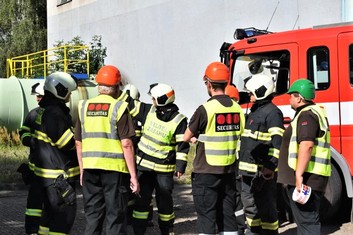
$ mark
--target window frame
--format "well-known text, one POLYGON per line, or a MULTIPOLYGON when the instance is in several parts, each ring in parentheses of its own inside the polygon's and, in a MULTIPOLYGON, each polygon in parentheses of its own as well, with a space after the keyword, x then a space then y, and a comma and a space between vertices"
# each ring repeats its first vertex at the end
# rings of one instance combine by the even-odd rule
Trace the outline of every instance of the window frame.
POLYGON ((308 79, 314 83, 316 91, 317 90, 326 90, 330 87, 331 83, 330 72, 330 62, 329 64, 330 59, 329 48, 325 46, 314 46, 316 47, 312 47, 307 50, 307 65, 308 79))

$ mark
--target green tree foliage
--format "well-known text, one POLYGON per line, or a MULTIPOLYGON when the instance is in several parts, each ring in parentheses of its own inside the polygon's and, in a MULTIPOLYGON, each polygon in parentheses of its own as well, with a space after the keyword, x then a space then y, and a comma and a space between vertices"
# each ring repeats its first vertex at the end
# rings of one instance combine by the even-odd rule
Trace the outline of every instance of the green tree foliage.
POLYGON ((102 45, 101 41, 102 37, 98 35, 94 35, 91 42, 90 43, 90 55, 89 53, 90 59, 90 73, 93 74, 97 74, 98 70, 104 65, 104 59, 106 58, 107 54, 106 55, 107 48, 102 45))
MULTIPOLYGON (((91 42, 88 43, 89 49, 89 74, 96 74, 100 67, 104 66, 104 61, 106 57, 106 52, 107 48, 102 45, 101 41, 102 37, 98 35, 94 35, 91 42)), ((64 60, 65 54, 63 46, 65 45, 70 46, 80 46, 87 45, 81 38, 80 36, 76 36, 71 40, 65 43, 63 40, 56 41, 56 44, 52 45, 56 48, 59 47, 55 52, 57 62, 64 60)), ((67 52, 67 60, 74 62, 80 60, 85 60, 87 55, 87 50, 72 50, 67 52)), ((76 73, 87 73, 87 67, 85 63, 70 63, 68 66, 68 71, 76 73)), ((55 63, 51 69, 56 71, 63 70, 63 63, 55 63)))
POLYGON ((30 53, 36 51, 46 50, 47 46, 47 21, 46 0, 0 0, 0 73, 0 77, 6 77, 6 59, 9 58, 30 53))
POLYGON ((53 63, 52 65, 51 72, 58 71, 64 71, 64 65, 63 61, 65 58, 65 53, 68 65, 67 71, 69 72, 80 73, 87 73, 86 63, 79 63, 79 61, 82 61, 87 59, 87 50, 82 50, 80 47, 77 51, 75 47, 75 46, 79 47, 84 45, 85 43, 78 35, 71 40, 66 43, 62 40, 57 41, 53 48, 59 48, 54 51, 55 55, 55 60, 51 62, 57 61, 57 63, 53 63), (63 46, 68 46, 66 47, 61 47, 63 46))

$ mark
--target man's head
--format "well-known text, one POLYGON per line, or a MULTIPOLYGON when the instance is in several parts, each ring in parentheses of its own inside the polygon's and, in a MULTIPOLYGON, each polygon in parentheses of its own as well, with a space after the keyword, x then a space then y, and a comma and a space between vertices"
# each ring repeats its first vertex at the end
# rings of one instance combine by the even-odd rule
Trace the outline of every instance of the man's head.
POLYGON ((250 102, 253 102, 266 99, 267 98, 274 93, 275 86, 272 78, 266 75, 262 74, 256 74, 249 78, 245 83, 245 87, 250 93, 250 102))
POLYGON ((51 93, 52 94, 57 98, 66 102, 68 102, 72 91, 76 90, 77 86, 75 79, 69 74, 65 72, 55 72, 51 74, 45 79, 44 88, 44 90, 51 93))
POLYGON ((212 62, 207 66, 203 79, 204 82, 207 87, 208 93, 211 96, 215 94, 220 94, 224 93, 224 90, 229 80, 229 71, 228 67, 224 64, 220 62, 212 62))
POLYGON ((152 98, 154 106, 165 106, 174 102, 175 98, 175 93, 173 89, 173 88, 168 85, 160 83, 155 83, 150 85, 150 89, 148 93, 152 98))
POLYGON ((308 102, 312 102, 312 101, 315 97, 315 87, 313 83, 310 80, 306 79, 299 79, 292 84, 287 93, 290 94, 290 103, 293 109, 295 109, 307 103, 308 102))
POLYGON ((118 68, 112 65, 107 65, 100 68, 96 77, 96 81, 99 85, 98 90, 100 94, 105 94, 110 95, 116 98, 118 96, 117 91, 118 93, 118 87, 120 86, 121 82, 121 76, 120 72, 118 68))
POLYGON ((35 84, 32 87, 31 91, 31 95, 35 95, 36 97, 36 101, 39 102, 42 98, 44 95, 44 82, 39 82, 35 84))
POLYGON ((101 68, 100 68, 96 77, 96 81, 99 85, 108 86, 115 86, 120 85, 121 81, 121 76, 120 72, 118 68, 112 65, 106 65, 101 68))

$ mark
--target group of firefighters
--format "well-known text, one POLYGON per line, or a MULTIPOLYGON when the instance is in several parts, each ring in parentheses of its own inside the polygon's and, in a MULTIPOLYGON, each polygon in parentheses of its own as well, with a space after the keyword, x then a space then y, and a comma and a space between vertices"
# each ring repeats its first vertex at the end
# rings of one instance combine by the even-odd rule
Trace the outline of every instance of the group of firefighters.
POLYGON ((152 104, 140 102, 138 90, 131 84, 122 86, 120 71, 115 66, 107 65, 100 69, 96 77, 99 96, 78 102, 78 121, 73 124, 69 109, 65 103, 69 101, 71 92, 78 87, 73 75, 63 72, 54 72, 46 78, 42 88, 40 83, 33 86, 32 93, 39 97, 39 107, 30 112, 20 130, 21 139, 24 145, 30 147, 29 166, 30 173, 25 177, 29 184, 25 226, 26 234, 69 234, 74 222, 76 210, 75 181, 79 177, 82 188, 86 224, 84 234, 101 234, 103 230, 108 234, 128 234, 127 225, 131 223, 135 235, 145 234, 152 215, 153 191, 158 212, 158 223, 161 234, 174 234, 173 224, 176 216, 173 210, 173 194, 174 176, 179 177, 185 173, 190 143, 196 144, 196 153, 193 160, 192 181, 192 194, 197 215, 196 234, 278 234, 279 227, 276 195, 277 181, 286 185, 287 192, 296 196, 289 200, 294 219, 298 226, 298 234, 320 234, 319 206, 330 174, 330 137, 329 126, 323 108, 314 103, 315 87, 310 80, 300 79, 293 83, 288 91, 291 106, 297 113, 288 128, 284 128, 282 111, 272 103, 275 93, 275 81, 265 74, 255 74, 244 82, 252 104, 249 114, 245 114, 237 102, 239 95, 237 89, 230 84, 229 68, 221 62, 213 62, 207 66, 203 78, 210 99, 196 109, 189 122, 174 102, 176 94, 171 86, 160 83, 151 84, 148 94, 152 97, 152 104))

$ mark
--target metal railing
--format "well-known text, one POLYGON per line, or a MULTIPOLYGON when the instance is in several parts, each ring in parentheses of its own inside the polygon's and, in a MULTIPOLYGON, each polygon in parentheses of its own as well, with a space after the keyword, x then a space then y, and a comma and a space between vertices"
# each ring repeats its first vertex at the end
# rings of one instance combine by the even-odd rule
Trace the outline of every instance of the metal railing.
POLYGON ((14 76, 21 78, 36 78, 45 77, 49 74, 55 71, 62 71, 70 73, 79 73, 86 74, 89 78, 89 47, 84 45, 80 46, 64 45, 61 46, 33 53, 19 56, 7 59, 6 63, 6 67, 7 77, 14 76))

